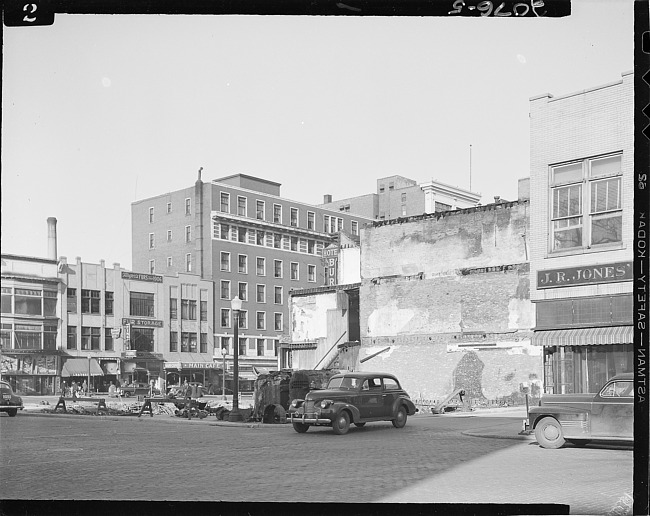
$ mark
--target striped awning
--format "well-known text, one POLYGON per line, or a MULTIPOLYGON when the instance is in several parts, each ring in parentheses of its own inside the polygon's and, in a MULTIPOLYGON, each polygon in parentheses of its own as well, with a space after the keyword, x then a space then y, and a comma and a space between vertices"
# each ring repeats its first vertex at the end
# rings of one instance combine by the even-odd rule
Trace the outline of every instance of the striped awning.
POLYGON ((616 326, 614 327, 582 328, 578 329, 563 329, 544 331, 535 331, 532 340, 532 345, 545 346, 575 346, 598 345, 625 344, 629 344, 633 343, 633 326, 616 326))
POLYGON ((90 361, 86 358, 72 358, 74 359, 69 359, 64 363, 61 374, 62 377, 87 376, 103 376, 104 374, 96 359, 91 358, 90 361))

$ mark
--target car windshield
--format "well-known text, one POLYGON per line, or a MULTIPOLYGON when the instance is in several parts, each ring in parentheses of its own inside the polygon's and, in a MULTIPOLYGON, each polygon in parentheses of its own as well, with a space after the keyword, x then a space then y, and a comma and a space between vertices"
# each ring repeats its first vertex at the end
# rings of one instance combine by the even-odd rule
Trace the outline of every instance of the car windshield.
POLYGON ((335 377, 331 378, 328 384, 328 389, 354 390, 358 389, 360 384, 360 380, 358 378, 345 376, 346 377, 335 377))

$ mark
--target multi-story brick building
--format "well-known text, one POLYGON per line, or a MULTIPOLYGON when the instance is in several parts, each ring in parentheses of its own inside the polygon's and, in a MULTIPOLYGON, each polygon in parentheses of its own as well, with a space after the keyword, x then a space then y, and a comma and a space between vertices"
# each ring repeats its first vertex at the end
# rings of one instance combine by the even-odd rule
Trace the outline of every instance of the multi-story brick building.
POLYGON ((459 209, 471 207, 478 205, 481 198, 480 194, 433 180, 429 182, 419 184, 414 180, 398 175, 377 179, 376 192, 369 194, 333 201, 331 195, 324 195, 324 203, 319 207, 362 215, 371 219, 390 220, 398 218, 459 209))
MULTIPOLYGON (((233 351, 233 325, 230 302, 236 295, 244 302, 239 317, 239 348, 242 377, 254 366, 277 368, 280 336, 287 333, 287 298, 290 290, 319 286, 325 283, 325 267, 321 261, 323 248, 335 242, 341 230, 357 236, 362 225, 371 221, 368 217, 314 206, 280 197, 280 184, 239 173, 204 184, 200 177, 192 187, 132 203, 132 248, 134 269, 163 274, 193 272, 204 278, 214 281, 215 346, 233 351)), ((217 348, 215 356, 221 355, 217 348)))
POLYGON ((545 391, 555 393, 593 392, 609 378, 618 373, 633 370, 633 301, 632 297, 633 223, 633 103, 633 74, 628 72, 617 82, 558 97, 547 94, 530 98, 531 164, 530 192, 531 198, 531 279, 535 282, 530 297, 536 306, 535 343, 544 347, 545 391))

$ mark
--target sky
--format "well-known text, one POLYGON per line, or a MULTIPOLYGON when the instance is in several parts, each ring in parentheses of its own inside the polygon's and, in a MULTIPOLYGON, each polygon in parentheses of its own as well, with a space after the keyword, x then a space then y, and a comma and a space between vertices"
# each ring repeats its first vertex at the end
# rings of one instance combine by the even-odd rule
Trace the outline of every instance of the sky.
POLYGON ((131 268, 131 202, 194 185, 200 166, 204 182, 240 172, 281 183, 281 197, 312 204, 323 203, 323 194, 331 194, 334 200, 376 192, 376 179, 398 174, 421 183, 436 180, 480 193, 484 205, 497 197, 516 200, 518 179, 529 176, 529 98, 546 93, 559 96, 621 80, 621 73, 633 70, 633 2, 629 0, 573 0, 571 16, 563 18, 510 18, 269 16, 57 15, 53 26, 21 28, 4 27, 2 86, 1 253, 47 257, 47 217, 57 217, 58 256, 131 268))

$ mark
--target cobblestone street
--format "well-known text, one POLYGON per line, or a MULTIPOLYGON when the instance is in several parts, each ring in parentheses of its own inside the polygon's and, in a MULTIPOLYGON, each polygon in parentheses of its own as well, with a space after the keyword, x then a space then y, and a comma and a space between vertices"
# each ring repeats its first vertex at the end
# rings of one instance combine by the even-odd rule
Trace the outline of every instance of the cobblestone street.
POLYGON ((89 416, 20 415, 16 418, 0 417, 0 429, 2 433, 0 482, 4 498, 33 499, 104 499, 153 500, 340 502, 562 503, 571 505, 571 514, 607 514, 626 493, 632 493, 632 448, 592 446, 581 450, 570 446, 560 450, 542 450, 534 441, 477 437, 483 430, 516 436, 522 422, 516 417, 438 417, 422 415, 410 418, 404 430, 395 430, 390 423, 371 423, 362 429, 354 428, 345 436, 334 436, 329 428, 310 429, 306 434, 296 434, 289 425, 255 427, 217 426, 213 419, 187 421, 179 418, 145 417, 104 418, 89 416), (71 488, 71 479, 80 479, 83 489, 71 488))

